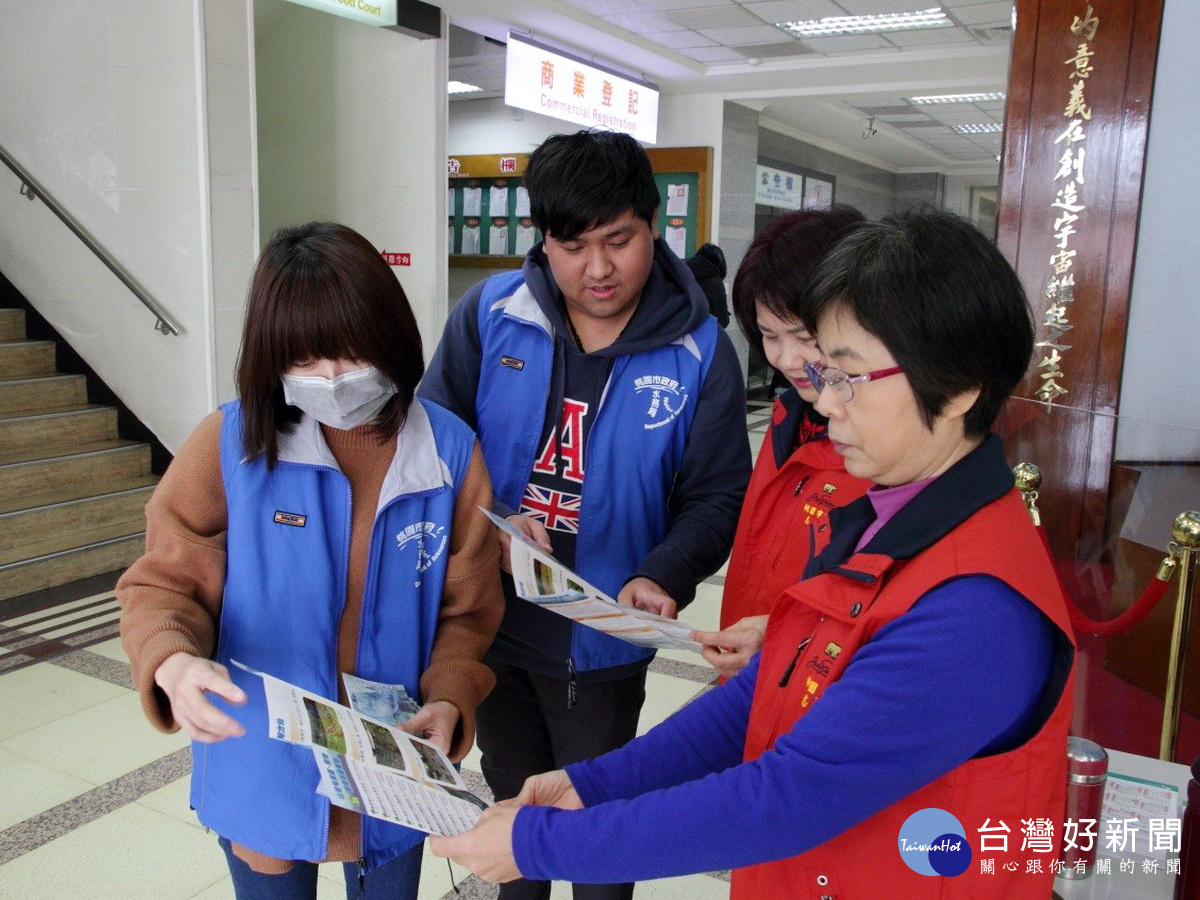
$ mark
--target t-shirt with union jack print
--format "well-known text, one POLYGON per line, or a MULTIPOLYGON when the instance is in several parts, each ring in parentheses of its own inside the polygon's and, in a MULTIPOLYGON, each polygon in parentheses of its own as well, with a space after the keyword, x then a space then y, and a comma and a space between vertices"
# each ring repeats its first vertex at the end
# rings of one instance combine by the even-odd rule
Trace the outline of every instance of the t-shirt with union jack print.
POLYGON ((567 348, 566 353, 564 395, 558 404, 552 393, 549 401, 539 447, 519 511, 541 522, 548 529, 555 558, 569 567, 574 567, 576 540, 579 530, 582 489, 585 475, 585 448, 588 434, 611 367, 611 359, 589 356, 567 348))

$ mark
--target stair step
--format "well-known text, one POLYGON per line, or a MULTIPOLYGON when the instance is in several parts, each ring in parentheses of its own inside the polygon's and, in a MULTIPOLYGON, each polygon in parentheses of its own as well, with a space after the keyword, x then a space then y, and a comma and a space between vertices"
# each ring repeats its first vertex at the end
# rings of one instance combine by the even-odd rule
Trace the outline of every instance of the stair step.
POLYGON ((30 557, 0 564, 0 601, 97 575, 126 568, 144 553, 144 531, 130 532, 127 526, 121 525, 97 530, 89 536, 93 539, 85 545, 60 547, 55 545, 55 539, 47 540, 35 548, 38 552, 30 557))
POLYGON ((0 341, 20 341, 26 339, 27 334, 26 330, 24 310, 15 308, 0 308, 0 341))
POLYGON ((8 455, 41 448, 49 455, 69 449, 75 445, 117 439, 117 413, 116 408, 86 404, 62 408, 52 413, 37 414, 19 413, 0 414, 0 446, 8 455))
POLYGON ((144 529, 144 509, 158 479, 150 476, 106 485, 102 484, 68 491, 58 490, 51 494, 10 501, 0 508, 0 554, 12 549, 24 551, 26 545, 39 542, 47 535, 66 535, 89 532, 103 526, 127 523, 133 531, 144 529))
POLYGON ((57 374, 44 376, 15 378, 0 378, 0 413, 47 411, 62 407, 86 404, 87 400, 86 377, 82 375, 57 374))
POLYGON ((32 341, 20 339, 0 342, 0 377, 24 377, 55 374, 55 344, 51 341, 32 341))
POLYGON ((149 445, 130 441, 116 440, 82 445, 49 457, 42 448, 0 457, 0 503, 19 497, 42 494, 57 489, 67 489, 149 475, 151 471, 151 456, 149 445))

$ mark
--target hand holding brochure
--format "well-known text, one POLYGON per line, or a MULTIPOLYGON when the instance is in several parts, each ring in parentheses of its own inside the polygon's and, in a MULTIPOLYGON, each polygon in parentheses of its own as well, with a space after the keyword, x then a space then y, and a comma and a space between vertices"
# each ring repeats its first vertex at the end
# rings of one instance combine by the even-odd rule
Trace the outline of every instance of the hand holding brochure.
POLYGON ((522 598, 592 628, 639 646, 662 649, 682 648, 700 651, 701 645, 690 639, 690 627, 675 620, 618 603, 559 562, 506 520, 481 507, 484 514, 503 532, 512 537, 509 553, 516 593, 522 598))
MULTIPOLYGON (((310 692, 234 661, 234 665, 262 678, 268 709, 270 738, 311 747, 322 778, 317 790, 336 805, 432 834, 451 835, 471 829, 488 803, 472 794, 449 759, 435 744, 310 692)), ((378 694, 397 687, 354 679, 354 691, 378 694)))

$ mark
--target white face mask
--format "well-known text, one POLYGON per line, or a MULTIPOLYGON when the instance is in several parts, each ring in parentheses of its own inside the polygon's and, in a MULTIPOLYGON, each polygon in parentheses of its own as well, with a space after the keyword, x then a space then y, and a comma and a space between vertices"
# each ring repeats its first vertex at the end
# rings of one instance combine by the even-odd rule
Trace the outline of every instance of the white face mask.
POLYGON ((325 425, 342 430, 355 428, 372 420, 397 390, 394 384, 373 365, 347 372, 332 379, 318 376, 281 375, 285 402, 298 408, 325 425))

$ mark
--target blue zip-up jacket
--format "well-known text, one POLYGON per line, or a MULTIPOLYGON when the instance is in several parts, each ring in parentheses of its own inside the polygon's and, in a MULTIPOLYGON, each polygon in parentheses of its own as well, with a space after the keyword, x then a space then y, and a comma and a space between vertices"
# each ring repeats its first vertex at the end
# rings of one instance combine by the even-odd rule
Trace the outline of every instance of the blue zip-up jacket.
MULTIPOLYGON (((612 359, 610 375, 588 437, 575 568, 586 579, 614 598, 628 579, 644 575, 662 586, 682 608, 693 598, 696 584, 719 567, 727 556, 751 465, 744 415, 744 383, 733 346, 709 313, 706 299, 681 261, 658 239, 651 273, 634 316, 617 342, 592 354, 612 359)), ((540 244, 531 250, 521 271, 495 276, 474 287, 454 309, 418 393, 453 410, 476 428, 497 499, 516 510, 532 471, 549 404, 561 394, 568 354, 576 352, 565 321, 560 293, 540 244)), ((649 660, 651 653, 581 626, 574 626, 570 652, 575 670, 587 672, 649 660)), ((537 646, 539 635, 509 635, 512 620, 507 617, 500 631, 520 643, 537 646)))
MULTIPOLYGON (((204 825, 230 840, 279 859, 323 859, 328 839, 329 801, 315 792, 320 777, 310 749, 270 739, 261 680, 229 664, 233 659, 337 702, 340 677, 336 665, 338 627, 345 601, 351 519, 349 483, 326 445, 316 421, 304 415, 292 433, 279 434, 279 462, 269 471, 263 458, 244 460, 239 402, 222 406, 221 465, 228 507, 227 570, 215 659, 230 668, 230 676, 249 696, 244 708, 217 703, 246 727, 246 736, 213 744, 194 743, 191 803, 204 825)), ((418 699, 420 676, 429 663, 440 608, 458 484, 462 485, 473 453, 474 435, 458 418, 431 403, 414 402, 399 436, 396 453, 381 488, 370 546, 355 674, 368 679, 404 685, 411 696, 418 699)), ((423 834, 376 818, 362 817, 362 856, 368 868, 382 865, 422 840, 423 834)))

